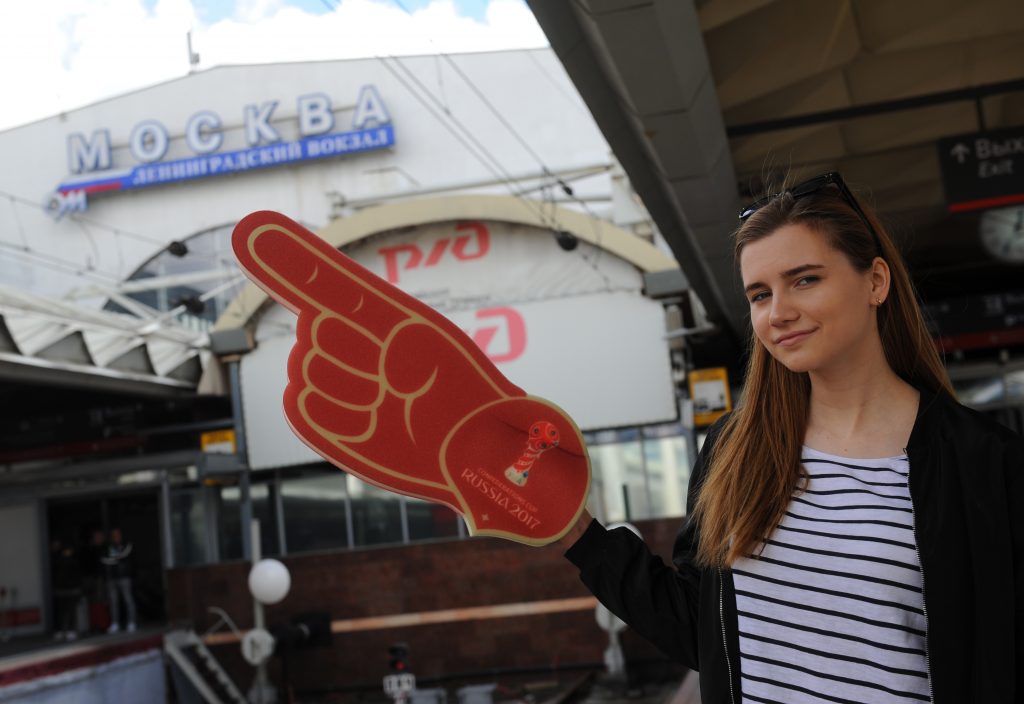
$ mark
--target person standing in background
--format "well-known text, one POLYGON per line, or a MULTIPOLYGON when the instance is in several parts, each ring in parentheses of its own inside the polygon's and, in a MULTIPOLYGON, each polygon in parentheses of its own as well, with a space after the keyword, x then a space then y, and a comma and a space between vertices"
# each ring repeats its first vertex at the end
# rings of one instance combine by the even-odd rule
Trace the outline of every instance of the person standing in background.
POLYGON ((120 632, 120 608, 119 595, 124 600, 127 611, 126 631, 131 632, 136 631, 136 608, 132 592, 132 544, 124 542, 120 528, 115 527, 110 532, 110 540, 105 547, 101 561, 106 570, 108 595, 110 603, 112 623, 107 630, 108 634, 120 632))
POLYGON ((71 544, 65 545, 58 539, 54 539, 51 544, 52 571, 55 602, 55 640, 75 640, 78 634, 76 624, 76 614, 78 603, 83 593, 79 557, 71 544))

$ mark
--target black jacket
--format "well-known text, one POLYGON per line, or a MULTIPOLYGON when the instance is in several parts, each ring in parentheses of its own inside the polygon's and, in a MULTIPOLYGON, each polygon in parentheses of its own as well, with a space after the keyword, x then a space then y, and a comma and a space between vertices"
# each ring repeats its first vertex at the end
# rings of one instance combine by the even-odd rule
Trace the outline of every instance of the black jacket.
MULTIPOLYGON (((911 497, 924 578, 928 662, 935 704, 1024 703, 1024 438, 943 394, 923 393, 908 447, 911 497)), ((730 571, 699 568, 695 561, 698 526, 687 520, 677 538, 673 554, 674 570, 652 555, 643 542, 627 529, 607 531, 595 520, 565 555, 579 568, 582 581, 612 611, 671 658, 699 672, 703 704, 741 704, 739 641, 734 587, 730 571)), ((707 460, 720 426, 714 426, 691 475, 688 511, 707 470, 707 460)))
POLYGON ((132 553, 133 547, 131 543, 123 543, 119 545, 112 543, 107 543, 99 560, 104 566, 107 579, 131 578, 132 574, 132 564, 133 560, 132 553))

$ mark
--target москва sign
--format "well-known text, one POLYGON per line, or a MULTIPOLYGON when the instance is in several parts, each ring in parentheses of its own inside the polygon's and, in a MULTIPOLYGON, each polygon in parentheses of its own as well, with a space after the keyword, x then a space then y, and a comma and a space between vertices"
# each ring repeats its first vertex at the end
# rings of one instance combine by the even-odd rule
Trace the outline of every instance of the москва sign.
POLYGON ((130 134, 128 148, 137 164, 126 168, 114 168, 109 130, 95 130, 89 138, 79 132, 69 135, 67 142, 68 169, 73 175, 59 184, 47 207, 56 216, 85 209, 87 194, 135 189, 386 148, 394 145, 394 133, 389 114, 374 86, 368 85, 361 89, 355 106, 350 131, 334 132, 335 118, 329 98, 323 94, 302 95, 297 101, 298 140, 284 141, 270 121, 278 101, 244 106, 242 129, 248 147, 230 151, 220 151, 224 136, 220 117, 212 111, 201 111, 191 116, 185 126, 184 141, 193 156, 163 162, 171 139, 166 127, 158 120, 146 120, 135 125, 130 134))

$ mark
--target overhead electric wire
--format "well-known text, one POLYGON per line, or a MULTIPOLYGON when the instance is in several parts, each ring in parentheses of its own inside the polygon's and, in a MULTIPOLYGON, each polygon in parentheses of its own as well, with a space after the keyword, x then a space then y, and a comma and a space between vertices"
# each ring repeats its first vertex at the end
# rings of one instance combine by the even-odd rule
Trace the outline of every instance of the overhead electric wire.
MULTIPOLYGON (((495 117, 500 122, 519 144, 538 164, 544 173, 548 175, 560 186, 564 193, 584 208, 588 208, 587 204, 576 197, 573 191, 564 180, 554 174, 537 152, 494 105, 486 95, 477 85, 458 65, 448 53, 441 52, 440 56, 444 59, 495 117)), ((392 0, 397 6, 408 14, 412 14, 402 0, 392 0)), ((433 44, 432 38, 427 39, 433 44)), ((594 215, 588 209, 588 214, 594 215)), ((451 113, 446 108, 446 112, 451 113)))
POLYGON ((95 268, 83 268, 80 264, 61 259, 32 249, 26 249, 19 245, 8 242, 0 241, 0 247, 9 250, 9 254, 62 273, 70 273, 82 277, 90 277, 97 281, 107 282, 112 281, 120 281, 119 277, 95 268))
MULTIPOLYGON (((476 84, 457 64, 448 54, 443 54, 444 58, 451 67, 462 79, 477 97, 506 129, 518 143, 539 165, 543 173, 547 174, 552 181, 559 186, 564 194, 581 207, 591 220, 591 227, 595 241, 597 253, 593 261, 582 252, 580 256, 590 263, 592 267, 608 281, 606 276, 597 270, 597 263, 603 251, 601 230, 596 225, 597 216, 585 201, 579 198, 565 180, 553 173, 540 155, 496 107, 486 95, 476 84)), ((545 198, 546 203, 549 199, 554 206, 553 199, 545 198)))
MULTIPOLYGON (((543 173, 547 174, 560 189, 589 216, 596 247, 596 255, 593 260, 581 251, 580 256, 610 285, 607 275, 600 271, 597 266, 603 252, 601 230, 597 224, 598 218, 586 202, 576 196, 575 191, 561 178, 552 172, 538 153, 493 104, 465 72, 461 70, 449 54, 439 50, 440 54, 488 109, 512 135, 523 149, 537 162, 543 173)), ((563 230, 554 215, 545 214, 542 207, 534 208, 545 225, 557 232, 563 230)), ((459 121, 455 117, 447 106, 441 103, 443 110, 475 143, 479 144, 479 140, 459 121)), ((393 3, 411 17, 412 13, 402 0, 392 0, 393 3)), ((534 202, 523 197, 521 192, 515 191, 506 183, 512 195, 529 204, 534 202)), ((439 102, 429 89, 413 76, 417 83, 435 102, 439 102)), ((495 157, 491 157, 508 177, 508 173, 495 157)), ((543 202, 555 206, 553 198, 545 197, 543 202)), ((437 48, 437 44, 428 35, 427 40, 437 48)), ((412 74, 401 62, 395 59, 408 73, 412 74)))
MULTIPOLYGON (((32 249, 27 243, 22 224, 15 203, 27 205, 49 214, 49 209, 44 205, 25 197, 0 189, 0 196, 5 197, 11 202, 13 216, 25 245, 20 248, 16 245, 0 242, 0 245, 11 248, 16 251, 23 250, 42 260, 36 263, 44 264, 47 259, 55 262, 60 266, 58 270, 64 273, 70 272, 80 275, 85 273, 94 272, 112 281, 119 283, 126 280, 122 275, 98 269, 94 266, 84 267, 79 264, 32 249)), ((121 271, 125 269, 124 256, 120 243, 116 238, 122 236, 157 247, 156 253, 148 258, 147 262, 166 251, 168 243, 155 238, 74 214, 67 218, 85 232, 97 257, 99 255, 91 234, 85 226, 89 225, 114 234, 121 271)), ((192 257, 199 260, 211 258, 217 264, 223 264, 222 260, 216 258, 215 253, 203 253, 192 257)), ((238 267, 227 267, 234 270, 238 267)))
POLYGON ((444 58, 452 68, 470 88, 473 92, 489 110, 510 133, 525 151, 536 160, 542 171, 550 176, 561 188, 565 194, 580 204, 582 208, 587 208, 586 203, 576 197, 574 192, 563 179, 554 174, 541 157, 494 105, 476 84, 457 64, 448 54, 442 54, 444 58))
MULTIPOLYGON (((519 200, 536 214, 545 226, 555 231, 563 230, 556 218, 545 213, 537 204, 521 195, 516 189, 514 178, 503 165, 460 120, 456 118, 448 107, 441 101, 395 56, 390 56, 416 83, 424 93, 430 97, 467 138, 471 140, 477 147, 494 164, 493 169, 475 152, 466 144, 465 140, 456 134, 451 128, 434 110, 429 108, 419 95, 414 92, 403 80, 402 83, 431 113, 444 126, 499 180, 503 182, 511 195, 519 200)), ((401 0, 392 0, 399 8, 411 17, 413 13, 401 0)), ((395 73, 381 57, 376 57, 390 70, 395 73)), ((432 38, 428 36, 427 40, 437 48, 432 38)), ((447 57, 444 52, 438 51, 440 55, 447 57)), ((542 168, 547 171, 546 166, 541 162, 542 168)))
MULTIPOLYGON (((548 227, 552 229, 558 229, 556 221, 553 225, 548 217, 532 201, 516 194, 514 181, 500 163, 495 164, 489 163, 488 158, 497 161, 484 147, 482 150, 487 158, 469 143, 466 137, 459 133, 452 124, 443 118, 429 102, 421 95, 382 57, 378 56, 378 59, 406 89, 446 130, 499 181, 508 189, 511 195, 525 204, 548 227)), ((414 77, 416 81, 427 94, 436 101, 435 97, 414 77)), ((406 69, 394 56, 390 58, 406 69)), ((457 124, 464 130, 459 122, 452 117, 452 121, 457 124)), ((478 144, 478 140, 473 137, 473 141, 478 144)))
MULTIPOLYGON (((46 266, 48 262, 55 266, 50 267, 65 273, 71 272, 81 276, 91 273, 113 281, 120 281, 121 277, 116 273, 100 269, 91 264, 85 265, 34 249, 28 243, 23 224, 17 210, 17 203, 28 204, 45 210, 45 207, 25 198, 0 190, 0 196, 7 197, 11 204, 13 218, 23 243, 22 245, 0 241, 0 245, 14 252, 30 255, 36 259, 35 263, 46 266)), ((98 251, 90 236, 90 244, 98 258, 98 251)))
MULTIPOLYGON (((593 261, 582 252, 581 256, 597 271, 597 263, 603 251, 601 230, 596 225, 597 216, 585 201, 579 198, 565 180, 553 173, 539 154, 494 105, 476 84, 457 64, 448 54, 443 54, 444 58, 452 68, 462 79, 479 99, 507 130, 525 151, 536 160, 541 169, 545 173, 561 188, 562 192, 579 205, 591 220, 591 227, 597 247, 597 253, 593 261)), ((607 280, 607 277, 601 274, 607 280)))
MULTIPOLYGON (((440 109, 444 110, 447 117, 456 127, 493 166, 492 173, 507 186, 514 189, 515 179, 494 154, 439 100, 401 60, 393 56, 391 58, 406 74, 440 109)), ((437 118, 443 122, 442 118, 437 118)))
MULTIPOLYGON (((69 217, 70 218, 111 232, 129 237, 149 244, 153 244, 162 247, 167 245, 156 238, 127 230, 116 226, 109 225, 75 214, 69 217)), ((47 206, 25 197, 0 189, 0 196, 4 196, 13 202, 18 202, 40 210, 48 214, 50 212, 47 206)))
MULTIPOLYGON (((381 62, 426 109, 479 161, 504 185, 511 195, 522 203, 537 216, 544 226, 551 230, 554 234, 566 232, 554 213, 545 212, 545 205, 556 206, 550 196, 539 202, 526 198, 516 186, 516 180, 503 165, 454 114, 440 103, 439 99, 397 57, 390 57, 398 65, 435 104, 445 110, 446 120, 418 93, 381 57, 377 57, 381 62), (469 139, 493 164, 490 164, 465 140, 469 139), (455 131, 454 124, 463 134, 455 131)), ((593 233, 596 254, 592 257, 584 251, 579 251, 579 256, 603 281, 607 291, 614 288, 608 274, 598 267, 603 251, 601 245, 602 235, 596 217, 586 204, 582 204, 590 219, 590 223, 593 233)), ((540 165, 543 171, 554 176, 541 160, 540 165)), ((573 192, 562 182, 563 187, 567 189, 567 196, 573 192)), ((576 240, 575 235, 568 233, 572 240, 576 240)))

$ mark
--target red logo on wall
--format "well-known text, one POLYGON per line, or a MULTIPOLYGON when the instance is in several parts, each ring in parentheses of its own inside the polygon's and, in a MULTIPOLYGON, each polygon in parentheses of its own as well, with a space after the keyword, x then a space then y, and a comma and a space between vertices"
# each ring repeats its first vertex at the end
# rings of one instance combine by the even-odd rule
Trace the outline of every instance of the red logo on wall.
POLYGON ((527 336, 525 322, 521 314, 513 308, 507 307, 498 307, 478 310, 475 315, 477 321, 485 321, 491 323, 469 331, 472 340, 488 357, 494 363, 508 362, 519 358, 525 351, 527 343, 527 336), (503 329, 507 332, 508 344, 507 349, 492 349, 492 343, 498 332, 503 329))
POLYGON ((482 222, 463 222, 454 226, 457 232, 470 231, 452 238, 447 237, 437 240, 424 258, 424 251, 416 244, 410 243, 381 248, 377 251, 385 260, 386 279, 389 283, 399 284, 401 270, 407 271, 436 266, 442 259, 454 257, 458 261, 468 261, 482 258, 488 253, 490 246, 490 236, 487 228, 482 222))

